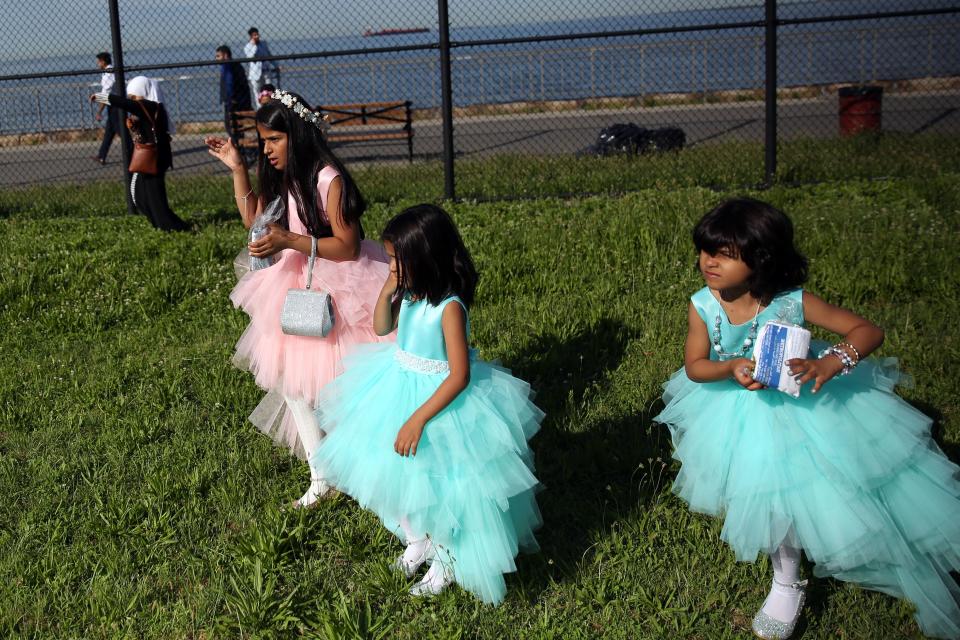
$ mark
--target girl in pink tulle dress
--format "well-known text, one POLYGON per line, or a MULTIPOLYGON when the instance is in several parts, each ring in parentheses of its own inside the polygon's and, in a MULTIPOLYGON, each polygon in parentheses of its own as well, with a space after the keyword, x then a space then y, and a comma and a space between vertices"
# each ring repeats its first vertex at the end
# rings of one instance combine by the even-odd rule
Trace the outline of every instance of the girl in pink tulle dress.
MULTIPOLYGON (((354 344, 390 340, 374 334, 372 316, 382 283, 389 271, 386 255, 378 243, 364 239, 360 219, 366 205, 349 173, 327 146, 323 137, 323 120, 296 94, 280 91, 256 113, 257 126, 264 147, 258 171, 261 194, 254 193, 240 154, 228 138, 207 137, 208 151, 232 170, 235 196, 245 226, 249 228, 266 204, 280 196, 286 203, 285 216, 276 224, 268 224, 269 233, 248 245, 249 254, 257 259, 279 254, 274 265, 244 274, 230 296, 234 304, 248 313, 251 320, 237 344, 234 363, 254 374, 256 383, 269 392, 249 418, 260 429, 300 457, 309 459, 323 438, 313 414, 313 404, 321 388, 339 373, 341 357, 354 344), (306 286, 308 259, 314 242, 317 257, 313 272, 313 289, 329 291, 333 300, 335 324, 327 337, 303 337, 283 334, 280 324, 280 313, 288 290, 306 286)), ((311 468, 311 485, 294 506, 310 506, 330 490, 322 469, 311 468)))

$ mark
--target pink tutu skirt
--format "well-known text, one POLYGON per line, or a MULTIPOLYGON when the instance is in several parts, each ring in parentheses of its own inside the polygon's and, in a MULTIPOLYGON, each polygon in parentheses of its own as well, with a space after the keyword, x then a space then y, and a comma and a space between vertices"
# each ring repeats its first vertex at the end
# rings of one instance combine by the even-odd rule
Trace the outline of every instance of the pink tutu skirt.
POLYGON ((250 416, 250 420, 261 430, 302 458, 304 454, 293 419, 285 409, 284 396, 301 399, 313 405, 320 389, 340 373, 342 356, 359 343, 394 341, 394 335, 379 337, 373 331, 373 313, 380 291, 389 271, 388 259, 381 245, 369 240, 363 240, 358 260, 340 262, 316 258, 311 288, 329 291, 334 302, 334 329, 324 338, 286 335, 281 331, 280 316, 287 291, 292 288, 305 288, 307 278, 307 256, 294 250, 284 250, 280 260, 271 267, 245 273, 230 294, 231 302, 250 316, 250 323, 238 341, 233 361, 235 365, 252 373, 258 386, 269 392, 250 416))

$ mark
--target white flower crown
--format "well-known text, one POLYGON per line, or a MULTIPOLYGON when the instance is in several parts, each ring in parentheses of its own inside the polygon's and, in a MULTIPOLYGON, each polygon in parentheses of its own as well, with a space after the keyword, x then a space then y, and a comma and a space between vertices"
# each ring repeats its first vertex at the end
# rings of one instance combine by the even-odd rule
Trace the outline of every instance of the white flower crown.
POLYGON ((315 126, 324 134, 330 127, 328 120, 328 115, 315 111, 309 109, 300 102, 297 97, 287 91, 278 89, 271 94, 271 97, 279 101, 286 107, 290 109, 305 121, 315 126))

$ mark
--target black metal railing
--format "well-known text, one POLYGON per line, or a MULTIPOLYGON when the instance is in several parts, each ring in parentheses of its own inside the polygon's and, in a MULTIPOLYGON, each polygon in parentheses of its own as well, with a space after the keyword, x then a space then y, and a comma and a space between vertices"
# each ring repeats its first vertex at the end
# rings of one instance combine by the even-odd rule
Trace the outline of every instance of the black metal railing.
MULTIPOLYGON (((429 0, 376 18, 430 29, 388 30, 384 46, 360 35, 362 22, 376 22, 372 16, 346 16, 339 21, 343 35, 315 39, 309 32, 317 26, 263 14, 258 21, 287 36, 272 41, 273 55, 247 59, 238 45, 234 58, 243 64, 265 60, 281 64, 283 85, 317 104, 411 101, 415 109, 416 158, 443 161, 445 180, 437 195, 484 197, 474 190, 459 194, 453 169, 469 174, 478 160, 504 155, 557 156, 592 153, 599 130, 619 122, 683 129, 687 147, 715 146, 717 153, 742 154, 739 143, 758 146, 755 182, 774 181, 784 141, 805 137, 821 139, 838 136, 838 87, 879 83, 888 89, 882 128, 910 133, 957 135, 960 87, 960 5, 940 2, 842 0, 833 4, 772 2, 717 9, 665 1, 662 12, 639 14, 630 2, 558 3, 550 22, 522 12, 489 20, 472 4, 429 0)), ((120 171, 89 163, 100 127, 87 97, 95 88, 101 71, 82 64, 85 59, 39 48, 29 61, 0 61, 0 167, 0 184, 8 186, 55 180, 111 179, 120 171)), ((145 73, 162 78, 168 111, 180 128, 175 144, 177 172, 214 170, 198 144, 202 132, 220 127, 224 117, 218 101, 219 63, 213 59, 214 44, 163 45, 180 39, 178 20, 126 21, 121 35, 122 0, 105 0, 103 15, 90 16, 90 32, 110 35, 118 80, 145 73)), ((347 145, 338 150, 350 162, 381 162, 407 156, 389 145, 347 145)), ((236 11, 236 6, 210 0, 211 13, 236 11)))

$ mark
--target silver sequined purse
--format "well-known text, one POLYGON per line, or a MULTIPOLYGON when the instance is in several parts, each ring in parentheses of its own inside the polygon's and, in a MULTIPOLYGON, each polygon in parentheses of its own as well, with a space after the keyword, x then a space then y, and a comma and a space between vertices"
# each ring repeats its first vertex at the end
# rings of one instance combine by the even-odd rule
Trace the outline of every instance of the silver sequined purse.
POLYGON ((309 260, 307 283, 305 289, 290 289, 286 295, 280 317, 280 322, 283 333, 290 335, 317 337, 324 337, 328 335, 334 326, 332 299, 330 292, 311 290, 312 275, 316 254, 316 238, 311 238, 311 254, 309 260))

